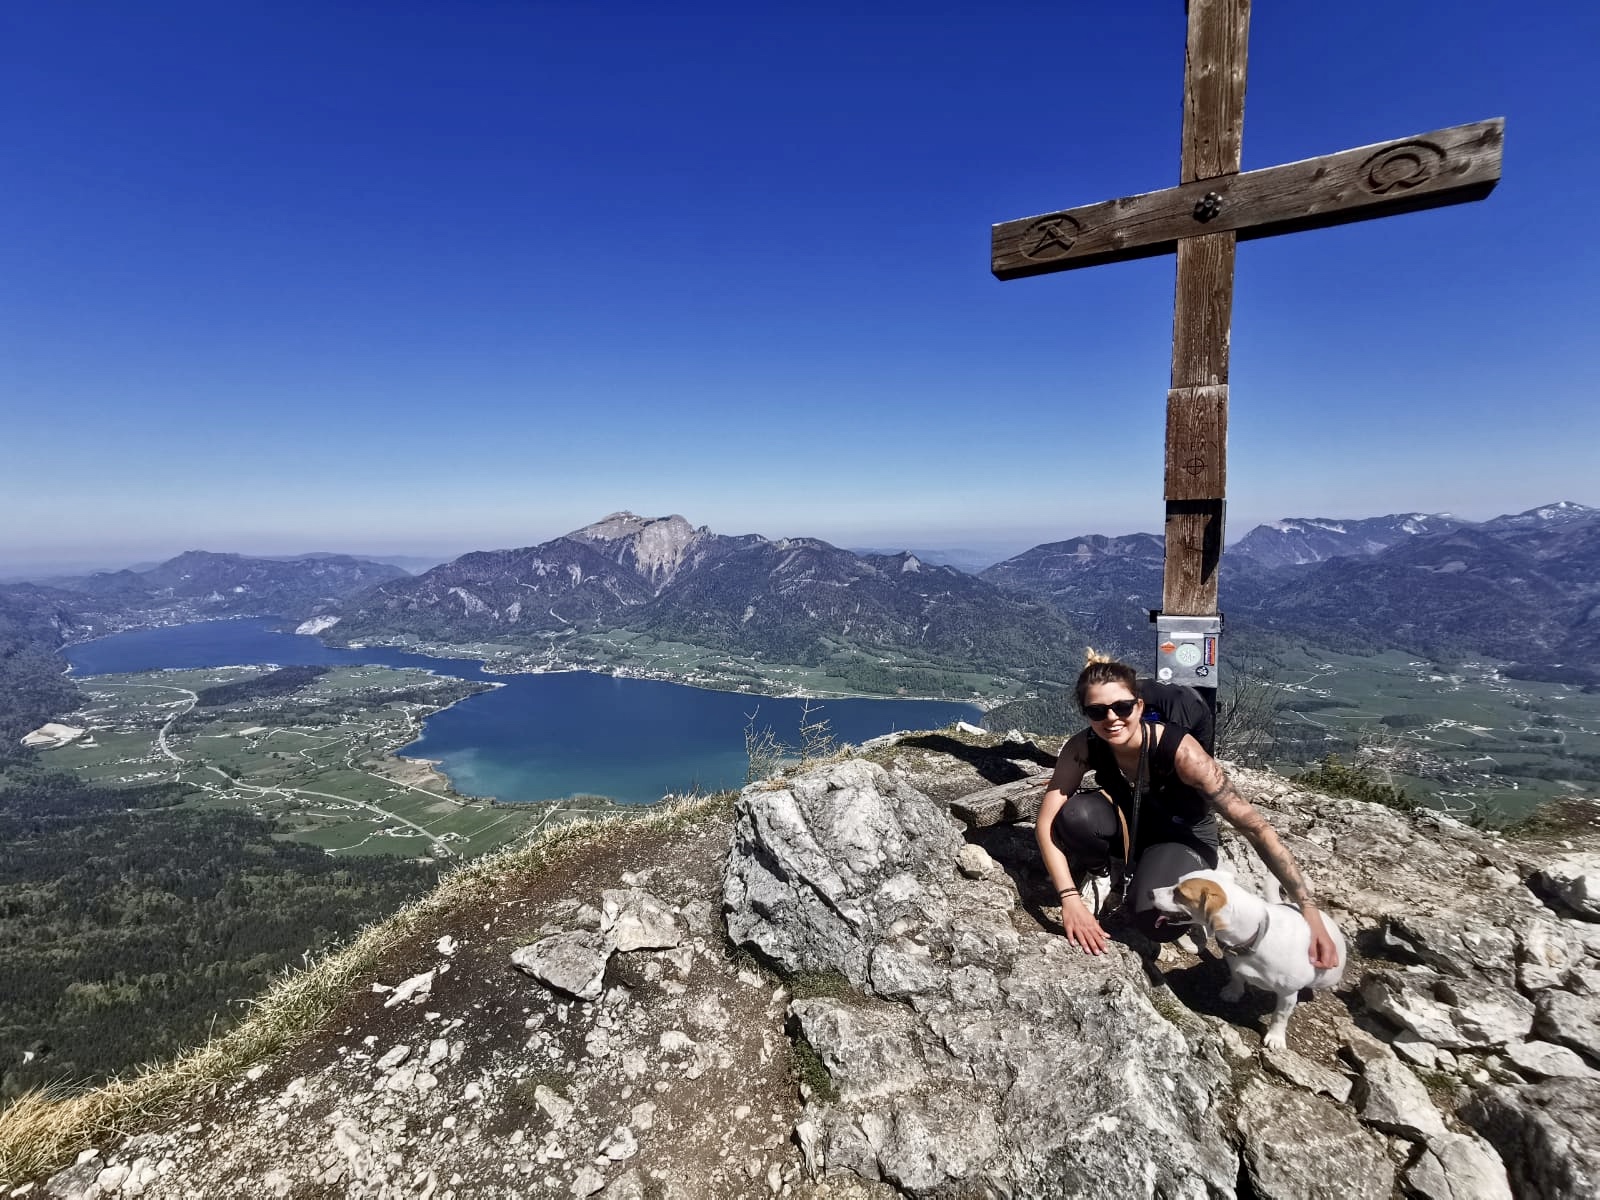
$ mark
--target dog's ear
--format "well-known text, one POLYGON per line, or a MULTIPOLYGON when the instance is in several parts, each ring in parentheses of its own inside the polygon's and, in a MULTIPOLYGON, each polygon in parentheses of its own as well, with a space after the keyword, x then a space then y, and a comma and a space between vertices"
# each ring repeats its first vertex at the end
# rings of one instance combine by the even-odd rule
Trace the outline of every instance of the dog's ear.
POLYGON ((1179 885, 1176 894, 1186 906, 1202 915, 1207 924, 1214 929, 1226 928, 1216 916, 1227 903, 1226 891, 1211 879, 1189 879, 1179 885))

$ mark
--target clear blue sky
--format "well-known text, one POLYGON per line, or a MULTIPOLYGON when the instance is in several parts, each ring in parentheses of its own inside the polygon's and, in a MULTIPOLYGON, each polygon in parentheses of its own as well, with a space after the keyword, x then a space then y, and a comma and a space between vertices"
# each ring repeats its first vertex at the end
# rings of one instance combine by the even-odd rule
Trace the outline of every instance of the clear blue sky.
MULTIPOLYGON (((0 113, 7 181, 0 205, 0 560, 152 557, 190 547, 267 552, 448 550, 530 544, 618 509, 683 515, 724 532, 815 535, 846 545, 1020 546, 1084 532, 1158 529, 1174 264, 1165 258, 1002 284, 987 272, 990 223, 1176 182, 1184 28, 1181 2, 795 5, 452 3, 62 3, 10 6, 0 36, 0 113)), ((1354 0, 1343 4, 1258 3, 1253 23, 1243 150, 1246 170, 1487 117, 1508 118, 1504 181, 1486 202, 1241 246, 1234 320, 1229 537, 1272 517, 1445 510, 1480 518, 1564 497, 1600 505, 1595 348, 1599 9, 1594 5, 1354 0)))

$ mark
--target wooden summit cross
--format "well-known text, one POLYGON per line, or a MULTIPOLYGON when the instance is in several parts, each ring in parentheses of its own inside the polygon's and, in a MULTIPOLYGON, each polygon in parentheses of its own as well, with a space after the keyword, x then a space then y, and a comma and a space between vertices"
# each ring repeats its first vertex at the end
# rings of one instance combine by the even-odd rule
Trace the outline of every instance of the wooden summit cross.
POLYGON ((1004 223, 992 226, 992 274, 1004 280, 1177 252, 1177 274, 1171 379, 1168 395, 1165 458, 1166 533, 1162 609, 1157 621, 1160 677, 1198 685, 1215 704, 1218 569, 1223 539, 1230 327, 1236 242, 1485 198, 1500 179, 1504 119, 1484 121, 1240 174, 1250 0, 1189 0, 1180 186, 1004 223))

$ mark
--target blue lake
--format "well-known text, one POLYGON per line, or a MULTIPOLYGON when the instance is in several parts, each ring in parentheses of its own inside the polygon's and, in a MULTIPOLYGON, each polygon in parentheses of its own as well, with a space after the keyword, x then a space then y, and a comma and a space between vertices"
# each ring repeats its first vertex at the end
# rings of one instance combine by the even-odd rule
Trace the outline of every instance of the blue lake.
MULTIPOLYGON (((401 750, 402 754, 436 760, 460 792, 511 801, 535 801, 591 792, 628 803, 653 802, 666 793, 739 786, 745 776, 744 731, 752 711, 758 727, 770 726, 781 742, 798 743, 802 702, 581 672, 497 675, 484 672, 476 660, 433 657, 380 646, 355 650, 326 646, 317 638, 285 633, 279 620, 249 619, 209 622, 119 634, 67 648, 65 655, 78 676, 164 669, 251 665, 375 665, 422 668, 453 677, 503 684, 426 719, 422 737, 401 750)), ((980 721, 982 712, 973 705, 939 701, 832 699, 812 704, 813 717, 825 718, 838 741, 856 743, 897 730, 939 728, 957 719, 980 721)))

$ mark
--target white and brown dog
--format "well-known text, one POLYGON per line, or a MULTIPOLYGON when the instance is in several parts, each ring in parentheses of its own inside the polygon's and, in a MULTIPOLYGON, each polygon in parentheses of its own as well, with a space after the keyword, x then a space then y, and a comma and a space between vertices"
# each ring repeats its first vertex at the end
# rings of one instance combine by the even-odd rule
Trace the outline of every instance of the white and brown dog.
POLYGON ((1263 1042, 1268 1049, 1284 1049, 1287 1022, 1302 988, 1321 990, 1334 987, 1341 979, 1347 959, 1343 934, 1324 913, 1322 919, 1337 950, 1337 965, 1319 970, 1309 960, 1310 932, 1306 919, 1292 905, 1271 903, 1243 889, 1229 871, 1205 870, 1185 874, 1174 887, 1153 889, 1155 907, 1167 918, 1197 925, 1218 941, 1233 977, 1219 995, 1229 1003, 1241 999, 1246 985, 1276 994, 1277 1004, 1263 1042))

